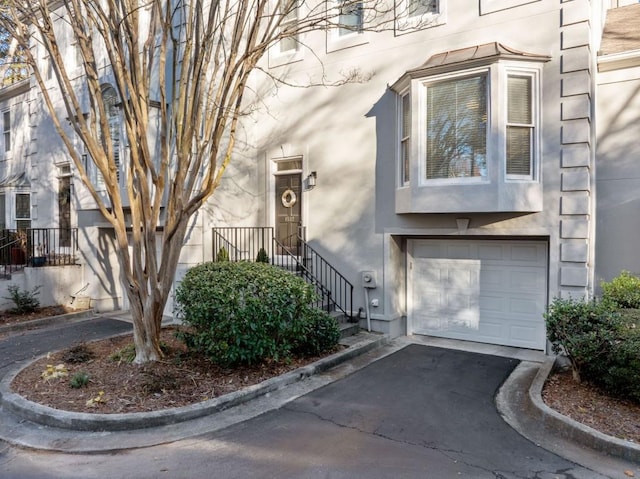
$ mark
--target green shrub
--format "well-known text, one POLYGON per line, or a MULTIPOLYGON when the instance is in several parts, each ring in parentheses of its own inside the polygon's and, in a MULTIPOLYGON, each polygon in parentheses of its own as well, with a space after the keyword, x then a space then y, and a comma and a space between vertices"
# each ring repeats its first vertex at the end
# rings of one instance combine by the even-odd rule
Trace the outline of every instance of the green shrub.
POLYGON ((255 261, 259 263, 270 263, 270 260, 268 255, 265 249, 264 248, 260 248, 260 250, 259 250, 255 261))
POLYGON ((310 311, 292 332, 293 352, 298 355, 303 356, 313 356, 318 355, 335 347, 340 339, 340 331, 335 319, 320 309, 315 309, 310 311))
POLYGON ((594 370, 594 376, 590 381, 600 386, 611 395, 628 398, 640 403, 640 332, 637 327, 631 327, 624 325, 617 340, 613 343, 608 359, 598 370, 594 370))
POLYGON ((89 384, 90 376, 85 372, 78 372, 73 375, 70 379, 69 384, 71 388, 78 389, 84 387, 89 384))
POLYGON ((9 311, 16 314, 22 314, 34 312, 36 310, 40 307, 40 302, 37 296, 41 287, 39 286, 34 287, 31 291, 23 290, 18 285, 9 285, 8 289, 10 296, 4 298, 12 301, 16 306, 9 311))
POLYGON ((563 352, 571 362, 574 377, 579 381, 587 381, 602 388, 609 394, 640 401, 640 313, 636 310, 617 310, 617 304, 607 300, 593 301, 554 299, 545 315, 548 337, 552 344, 554 352, 563 352))
POLYGON ((599 361, 603 361, 610 350, 610 345, 615 336, 614 332, 619 316, 608 302, 590 301, 556 298, 550 305, 545 317, 548 338, 551 343, 555 353, 564 352, 570 361, 575 379, 579 381, 583 380, 584 369, 588 370, 590 365, 599 361))
POLYGON ((202 352, 215 362, 227 365, 256 363, 268 359, 279 360, 289 358, 294 352, 315 350, 326 347, 332 347, 336 344, 334 332, 319 318, 320 314, 310 305, 315 299, 313 287, 300 278, 273 266, 261 263, 239 262, 213 262, 197 266, 188 271, 176 292, 176 298, 185 322, 193 327, 193 331, 180 334, 188 347, 202 352), (311 344, 305 344, 300 336, 309 332, 311 344))
POLYGON ((601 282, 601 286, 603 294, 603 299, 614 302, 617 306, 621 308, 640 309, 640 278, 632 274, 628 271, 622 271, 617 277, 608 282, 601 282))
POLYGON ((216 259, 217 262, 224 262, 229 261, 229 255, 227 250, 223 245, 218 251, 215 259, 216 259))

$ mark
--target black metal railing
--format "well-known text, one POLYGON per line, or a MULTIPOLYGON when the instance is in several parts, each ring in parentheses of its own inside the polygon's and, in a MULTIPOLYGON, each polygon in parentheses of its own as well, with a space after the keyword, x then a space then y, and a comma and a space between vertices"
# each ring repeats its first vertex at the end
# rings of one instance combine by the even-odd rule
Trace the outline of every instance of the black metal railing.
POLYGON ((213 229, 213 256, 214 260, 219 260, 225 257, 231 261, 256 261, 262 248, 268 258, 273 258, 273 244, 272 239, 274 235, 274 228, 270 227, 224 227, 213 229))
POLYGON ((336 309, 352 320, 353 302, 353 285, 305 241, 299 238, 299 245, 300 255, 296 255, 281 244, 274 237, 274 244, 282 249, 284 254, 279 255, 274 258, 273 264, 298 274, 315 287, 316 292, 320 298, 317 305, 330 312, 336 309))
POLYGON ((213 229, 213 260, 227 259, 231 261, 255 261, 260 259, 270 263, 300 276, 308 282, 313 285, 320 299, 318 304, 329 311, 338 310, 348 317, 352 319, 353 303, 353 285, 314 249, 305 241, 306 230, 299 226, 297 234, 278 240, 275 236, 275 230, 271 227, 224 227, 213 229))
POLYGON ((78 264, 78 228, 27 228, 29 229, 11 230, 5 229, 0 231, 0 264, 2 268, 2 272, 6 276, 27 266, 53 266, 78 264))

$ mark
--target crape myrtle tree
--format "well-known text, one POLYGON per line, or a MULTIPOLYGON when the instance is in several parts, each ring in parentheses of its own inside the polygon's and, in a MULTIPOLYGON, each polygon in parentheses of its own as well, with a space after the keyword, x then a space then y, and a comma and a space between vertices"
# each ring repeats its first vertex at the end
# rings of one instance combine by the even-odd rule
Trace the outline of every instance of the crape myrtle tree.
MULTIPOLYGON (((169 295, 190 220, 215 191, 233 155, 237 129, 243 115, 253 107, 247 99, 249 78, 257 69, 274 76, 260 67, 262 58, 281 41, 301 41, 303 33, 337 27, 355 28, 340 21, 353 12, 363 16, 365 28, 382 29, 392 7, 375 0, 336 3, 322 0, 222 0, 3 0, 0 4, 0 24, 21 48, 53 123, 81 179, 105 219, 113 226, 120 276, 131 307, 137 364, 161 359, 159 337, 163 310, 169 295), (119 97, 127 157, 116 150, 109 121, 109 98, 103 84, 112 83, 119 97), (97 190, 96 179, 82 159, 85 153, 98 173, 106 193, 97 190), (76 48, 81 77, 68 66, 72 46, 76 48), (44 85, 49 67, 56 89, 44 85), (51 65, 43 67, 42 58, 47 56, 51 65), (156 233, 162 227, 161 239, 156 233)), ((354 80, 353 74, 336 82, 354 80)))

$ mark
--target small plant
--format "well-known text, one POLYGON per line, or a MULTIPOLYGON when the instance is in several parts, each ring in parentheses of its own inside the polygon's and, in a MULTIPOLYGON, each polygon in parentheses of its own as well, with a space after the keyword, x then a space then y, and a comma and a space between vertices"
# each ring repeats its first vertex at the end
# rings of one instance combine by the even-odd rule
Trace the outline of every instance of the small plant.
POLYGON ((3 298, 11 300, 15 304, 14 308, 10 309, 10 312, 16 314, 24 314, 33 312, 40 307, 40 302, 37 296, 42 285, 35 286, 31 291, 23 290, 18 285, 9 285, 8 289, 10 296, 3 298))
POLYGON ((131 363, 134 361, 136 353, 135 350, 135 344, 131 343, 113 353, 109 357, 109 359, 114 362, 123 363, 131 363))
POLYGON ((266 264, 270 263, 270 260, 268 255, 265 249, 264 248, 260 248, 260 250, 259 250, 256 258, 256 262, 261 263, 266 263, 266 264))
POLYGON ((47 365, 45 370, 42 372, 41 376, 44 380, 57 379, 68 376, 68 370, 64 364, 61 363, 55 366, 50 364, 47 365))
POLYGON ((78 372, 73 375, 70 379, 69 384, 71 388, 78 389, 87 386, 91 377, 85 372, 78 372))
POLYGON ((216 261, 219 262, 225 262, 229 261, 229 254, 227 250, 223 245, 219 250, 216 256, 216 261))
POLYGON ((62 358, 65 362, 73 364, 78 364, 87 362, 95 358, 95 354, 86 344, 82 343, 76 345, 69 348, 63 352, 62 358))
POLYGON ((96 407, 97 404, 103 403, 107 402, 104 391, 99 391, 98 395, 86 401, 86 406, 89 407, 96 407))
POLYGON ((603 293, 603 299, 614 302, 619 308, 640 309, 640 277, 634 275, 628 271, 622 271, 617 277, 608 282, 601 282, 601 286, 603 293))

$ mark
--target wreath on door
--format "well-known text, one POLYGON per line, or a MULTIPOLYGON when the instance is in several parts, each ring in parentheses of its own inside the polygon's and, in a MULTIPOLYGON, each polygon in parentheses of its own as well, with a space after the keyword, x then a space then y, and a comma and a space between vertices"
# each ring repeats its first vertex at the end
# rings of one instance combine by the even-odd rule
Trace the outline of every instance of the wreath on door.
POLYGON ((290 189, 286 189, 288 190, 284 191, 281 197, 281 201, 283 206, 287 208, 290 208, 294 206, 297 201, 297 197, 296 193, 292 190, 290 189))

